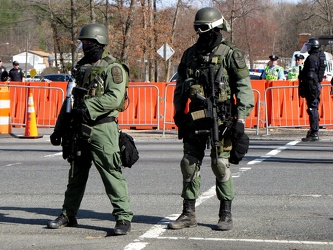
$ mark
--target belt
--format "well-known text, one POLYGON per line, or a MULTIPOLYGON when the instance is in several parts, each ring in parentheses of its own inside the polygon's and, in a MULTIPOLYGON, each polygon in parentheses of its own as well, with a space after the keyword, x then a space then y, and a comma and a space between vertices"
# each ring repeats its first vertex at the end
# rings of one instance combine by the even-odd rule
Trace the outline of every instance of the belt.
POLYGON ((118 118, 116 117, 110 116, 112 117, 105 117, 98 120, 88 125, 93 126, 100 124, 112 122, 114 122, 118 123, 118 118))

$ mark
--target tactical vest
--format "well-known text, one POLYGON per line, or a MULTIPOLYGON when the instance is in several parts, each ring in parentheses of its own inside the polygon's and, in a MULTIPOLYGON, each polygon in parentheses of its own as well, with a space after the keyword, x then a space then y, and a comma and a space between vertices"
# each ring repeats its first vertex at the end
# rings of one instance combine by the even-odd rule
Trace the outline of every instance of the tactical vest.
POLYGON ((192 102, 202 102, 197 98, 197 94, 198 94, 207 98, 211 95, 212 88, 209 74, 210 74, 209 66, 214 65, 215 67, 213 77, 214 86, 215 90, 215 96, 218 92, 218 103, 223 103, 228 100, 230 100, 231 93, 227 71, 223 66, 225 57, 231 49, 231 47, 224 44, 220 44, 214 53, 212 58, 209 54, 205 56, 195 54, 191 60, 190 64, 187 69, 187 79, 185 83, 185 87, 188 91, 188 95, 192 102), (215 79, 217 75, 222 75, 220 79, 215 79), (219 74, 220 68, 224 70, 219 74))
MULTIPOLYGON (((88 90, 88 94, 85 97, 85 99, 89 99, 89 98, 97 96, 98 97, 104 94, 104 80, 106 76, 102 74, 106 67, 114 63, 120 63, 114 58, 109 56, 105 56, 107 57, 102 58, 100 65, 96 66, 88 66, 84 65, 79 68, 75 75, 76 82, 78 87, 84 88, 88 90)), ((126 82, 126 87, 125 94, 121 102, 119 107, 116 109, 120 112, 122 112, 128 107, 124 107, 128 99, 127 91, 128 85, 128 76, 126 82)), ((124 64, 122 64, 128 75, 129 71, 128 67, 124 64)))

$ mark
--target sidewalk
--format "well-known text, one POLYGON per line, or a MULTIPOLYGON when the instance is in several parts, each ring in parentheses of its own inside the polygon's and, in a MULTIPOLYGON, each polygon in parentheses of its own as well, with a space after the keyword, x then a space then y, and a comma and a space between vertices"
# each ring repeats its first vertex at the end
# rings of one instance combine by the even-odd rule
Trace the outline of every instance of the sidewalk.
MULTIPOLYGON (((266 129, 260 129, 259 135, 256 135, 256 130, 246 130, 246 132, 251 139, 259 140, 261 139, 268 140, 266 139, 279 140, 295 140, 303 138, 307 134, 308 129, 296 128, 271 128, 266 136, 266 129)), ((177 130, 166 130, 164 134, 162 130, 131 130, 123 129, 123 131, 129 134, 136 140, 150 140, 148 139, 160 140, 171 139, 178 140, 177 135, 177 130)), ((319 132, 319 138, 322 140, 333 140, 333 129, 321 129, 319 132)), ((11 137, 15 138, 17 136, 24 135, 25 129, 23 128, 13 128, 11 135, 7 134, 0 134, 0 138, 6 138, 11 137)), ((49 139, 50 134, 53 132, 53 128, 38 128, 38 134, 43 136, 44 140, 45 138, 49 139)))

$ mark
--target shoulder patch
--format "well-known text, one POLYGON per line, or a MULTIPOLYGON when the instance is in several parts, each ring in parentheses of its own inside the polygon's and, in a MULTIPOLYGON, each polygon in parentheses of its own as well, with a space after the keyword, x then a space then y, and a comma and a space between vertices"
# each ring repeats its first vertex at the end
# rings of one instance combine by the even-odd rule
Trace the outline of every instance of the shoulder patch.
POLYGON ((243 53, 239 50, 237 49, 233 51, 233 58, 235 62, 237 67, 241 69, 246 67, 245 59, 244 58, 243 53))
POLYGON ((113 68, 112 66, 111 73, 114 83, 118 84, 122 82, 123 82, 123 78, 122 69, 118 66, 114 66, 113 68))

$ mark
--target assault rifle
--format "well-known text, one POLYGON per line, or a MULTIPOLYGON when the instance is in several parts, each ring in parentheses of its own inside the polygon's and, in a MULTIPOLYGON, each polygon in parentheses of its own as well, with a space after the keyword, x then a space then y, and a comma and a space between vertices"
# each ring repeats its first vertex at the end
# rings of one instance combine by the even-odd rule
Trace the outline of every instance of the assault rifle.
POLYGON ((216 89, 217 82, 219 86, 226 83, 221 82, 221 76, 223 68, 221 65, 219 72, 217 76, 216 81, 214 80, 215 70, 215 65, 211 64, 209 68, 209 72, 210 74, 209 78, 210 82, 211 95, 207 98, 197 93, 196 96, 199 100, 203 101, 204 105, 204 117, 211 119, 211 130, 198 130, 194 132, 197 134, 208 134, 209 136, 207 146, 207 148, 214 148, 217 160, 218 156, 218 148, 220 140, 230 134, 231 129, 233 124, 233 119, 225 119, 228 112, 230 112, 227 107, 219 107, 218 104, 219 89, 216 89), (219 123, 218 125, 219 117, 220 113, 220 118, 224 121, 224 125, 219 131, 219 123))
POLYGON ((67 160, 70 164, 73 172, 74 168, 73 164, 77 157, 81 156, 81 150, 79 145, 82 145, 82 142, 90 142, 89 139, 84 138, 82 134, 82 124, 78 122, 75 116, 75 109, 80 106, 84 100, 84 96, 88 93, 88 90, 84 88, 76 87, 74 80, 68 83, 67 93, 66 98, 66 122, 67 126, 65 134, 63 140, 62 144, 63 150, 63 158, 67 160), (74 103, 74 108, 72 107, 73 103, 74 103), (74 96, 74 102, 73 101, 74 96))

